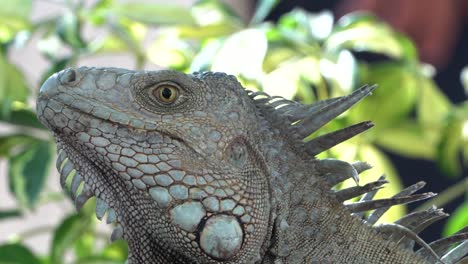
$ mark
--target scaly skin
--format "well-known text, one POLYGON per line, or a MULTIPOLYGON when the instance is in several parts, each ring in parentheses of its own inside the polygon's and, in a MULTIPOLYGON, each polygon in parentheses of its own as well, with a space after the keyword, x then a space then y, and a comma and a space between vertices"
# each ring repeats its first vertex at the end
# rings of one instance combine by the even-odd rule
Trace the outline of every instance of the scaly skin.
POLYGON ((325 164, 304 152, 284 130, 278 129, 234 78, 220 73, 211 73, 187 75, 172 71, 134 71, 112 68, 82 68, 68 69, 51 76, 41 89, 37 106, 39 118, 54 134, 60 151, 58 165, 64 182, 72 168, 79 174, 71 188, 79 207, 89 196, 96 196, 101 202, 97 209, 99 218, 107 210, 119 227, 112 238, 124 237, 130 249, 129 264, 150 263, 426 263, 423 258, 383 237, 379 232, 356 217, 352 216, 330 190, 330 185, 323 179, 325 164), (157 88, 168 86, 178 90, 179 95, 173 103, 165 104, 158 96, 157 88), (76 187, 84 180, 85 189, 80 194, 76 187))

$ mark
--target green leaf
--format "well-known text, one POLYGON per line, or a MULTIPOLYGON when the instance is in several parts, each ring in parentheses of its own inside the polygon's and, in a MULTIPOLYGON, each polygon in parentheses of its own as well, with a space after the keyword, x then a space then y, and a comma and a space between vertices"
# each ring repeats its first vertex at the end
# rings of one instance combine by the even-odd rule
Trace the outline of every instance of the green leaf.
POLYGON ((0 104, 2 109, 5 109, 5 106, 10 104, 15 101, 25 102, 29 94, 29 91, 27 83, 24 77, 21 73, 16 66, 8 62, 4 56, 0 53, 0 104))
MULTIPOLYGON (((88 256, 81 257, 75 262, 78 264, 124 264, 128 256, 128 247, 127 243, 123 240, 118 240, 112 243, 105 246, 105 247, 101 252, 95 253, 91 255, 91 251, 88 251, 88 256)), ((94 234, 91 235, 95 236, 94 234)))
POLYGON ((88 10, 85 10, 88 12, 83 12, 85 19, 94 25, 101 25, 105 23, 108 18, 111 11, 115 2, 114 0, 98 0, 93 7, 88 10))
POLYGON ((284 45, 269 45, 266 56, 265 57, 263 65, 263 69, 265 73, 269 73, 274 70, 280 66, 280 64, 285 63, 289 60, 293 59, 295 57, 300 57, 300 55, 297 51, 290 47, 288 47, 284 45))
POLYGON ((106 247, 102 252, 103 256, 105 256, 110 259, 119 260, 123 260, 127 259, 128 255, 128 245, 126 241, 122 240, 117 240, 107 246, 106 247))
POLYGON ((440 91, 433 81, 428 79, 422 78, 419 84, 420 90, 419 88, 418 101, 417 112, 418 120, 422 125, 429 128, 432 127, 440 127, 440 125, 446 118, 451 109, 451 104, 447 97, 440 91))
POLYGON ((241 27, 235 24, 231 23, 219 23, 217 24, 213 24, 202 26, 180 26, 175 28, 178 34, 178 37, 184 39, 184 38, 191 39, 198 39, 200 40, 210 38, 217 38, 231 34, 241 29, 241 27))
POLYGON ((172 29, 176 32, 178 38, 187 39, 206 40, 212 38, 221 38, 242 29, 244 26, 240 17, 227 5, 221 1, 209 0, 196 1, 196 2, 191 9, 191 14, 197 22, 193 25, 179 25, 170 29, 172 29))
POLYGON ((356 51, 362 51, 383 54, 396 59, 402 59, 408 61, 414 61, 417 59, 416 54, 416 50, 411 42, 402 35, 395 32, 387 25, 375 19, 375 17, 365 13, 355 13, 344 17, 338 21, 335 28, 330 36, 326 40, 324 46, 327 51, 338 51, 344 49, 350 49, 356 51))
POLYGON ((462 171, 462 167, 461 162, 460 153, 462 145, 462 133, 463 123, 460 119, 459 121, 455 116, 451 116, 448 121, 446 127, 443 129, 441 138, 439 143, 437 147, 436 157, 436 161, 441 170, 447 175, 453 177, 460 176, 462 171))
POLYGON ((336 54, 325 54, 320 61, 320 71, 323 76, 332 84, 330 85, 337 87, 332 90, 343 92, 346 94, 351 93, 353 88, 356 84, 358 74, 357 73, 357 62, 352 53, 347 50, 343 50, 336 54))
POLYGON ((231 25, 239 28, 243 24, 242 20, 232 8, 223 1, 213 0, 197 0, 190 9, 191 14, 195 20, 197 25, 201 26, 216 25, 231 25))
POLYGON ((271 11, 279 2, 279 0, 259 0, 261 1, 257 1, 257 5, 253 16, 250 22, 250 24, 257 24, 263 21, 268 15, 271 11))
POLYGON ((377 125, 369 132, 376 135, 381 131, 393 126, 398 123, 407 118, 413 109, 416 101, 421 78, 418 72, 413 71, 401 64, 392 62, 384 63, 368 65, 361 65, 360 71, 361 77, 360 83, 367 84, 377 84, 378 86, 371 96, 364 99, 349 111, 349 116, 352 123, 360 122, 364 119, 372 120, 377 125))
POLYGON ((135 56, 137 61, 137 65, 142 63, 145 59, 145 53, 142 48, 141 43, 147 31, 145 26, 140 23, 135 22, 128 19, 122 18, 116 23, 110 23, 109 27, 111 35, 106 37, 103 41, 91 45, 90 49, 99 52, 112 52, 131 51, 135 56))
POLYGON ((24 246, 20 244, 4 244, 0 246, 0 264, 41 264, 41 262, 29 249, 24 246))
POLYGON ((116 4, 113 11, 117 15, 136 21, 151 25, 194 25, 195 21, 190 12, 189 8, 178 5, 165 3, 144 3, 126 2, 128 3, 116 4))
POLYGON ((17 134, 13 134, 11 135, 1 136, 0 139, 0 156, 5 157, 7 157, 13 155, 13 151, 14 149, 19 150, 17 149, 23 150, 28 146, 29 146, 34 143, 35 143, 36 139, 30 136, 26 135, 17 134))
MULTIPOLYGON (((323 84, 324 80, 321 78, 319 70, 319 61, 312 57, 305 57, 300 59, 291 60, 286 63, 281 64, 278 68, 267 74, 262 79, 262 84, 263 90, 271 95, 280 96, 291 100, 296 94, 300 90, 310 89, 310 82, 318 86, 323 84), (304 81, 308 82, 309 85, 305 85, 304 81)), ((306 101, 311 98, 302 98, 306 101)))
POLYGON ((65 219, 55 231, 53 237, 51 251, 50 256, 52 263, 64 263, 64 256, 67 250, 71 248, 76 240, 80 238, 90 227, 90 222, 89 218, 85 217, 76 214, 70 216, 65 219))
POLYGON ((40 128, 44 127, 38 122, 34 113, 30 111, 26 105, 26 101, 30 92, 26 80, 20 71, 12 64, 8 63, 4 57, 0 54, 0 77, 0 121, 8 122, 12 124, 25 125, 40 128))
POLYGON ((86 43, 84 41, 81 36, 81 22, 78 18, 74 13, 69 12, 62 16, 58 22, 57 29, 57 33, 61 40, 69 45, 75 49, 82 49, 86 47, 86 43))
POLYGON ((96 236, 94 233, 90 232, 86 232, 75 242, 74 251, 76 256, 78 260, 86 259, 87 258, 91 256, 95 252, 95 248, 96 236))
POLYGON ((444 228, 443 232, 443 236, 448 236, 453 234, 465 227, 468 226, 468 200, 462 204, 453 212, 448 220, 446 225, 444 228))
POLYGON ((37 203, 39 194, 49 173, 50 162, 52 158, 53 154, 52 144, 50 142, 39 140, 34 140, 28 147, 17 154, 13 155, 9 160, 9 173, 10 189, 22 205, 29 207, 33 206, 37 203))
MULTIPOLYGON (((327 21, 321 30, 316 27, 312 27, 312 25, 320 15, 314 15, 300 8, 296 8, 280 17, 277 27, 282 39, 286 41, 289 45, 298 46, 300 52, 304 52, 309 55, 322 51, 319 48, 319 43, 317 38, 324 34, 320 31, 329 31, 330 24, 327 21)), ((270 37, 274 37, 271 34, 276 32, 270 31, 270 37)))
POLYGON ((3 1, 0 10, 0 43, 5 43, 12 40, 17 32, 30 28, 29 19, 30 13, 32 9, 32 0, 16 0, 14 1, 3 1))
POLYGON ((161 34, 157 39, 147 50, 147 56, 151 62, 157 65, 164 67, 169 67, 173 69, 181 71, 185 70, 188 66, 194 55, 192 48, 187 42, 182 41, 177 36, 174 31, 170 30, 161 34))
POLYGON ((436 141, 425 133, 425 129, 420 126, 415 122, 409 121, 405 121, 391 127, 381 130, 375 139, 377 144, 393 152, 409 157, 416 158, 433 159, 435 156, 436 141))
POLYGON ((27 126, 32 128, 45 129, 45 128, 38 120, 35 113, 30 109, 28 105, 25 104, 18 101, 14 101, 10 107, 6 113, 6 111, 0 112, 0 121, 8 122, 9 124, 27 126))
POLYGON ((16 209, 11 209, 13 210, 6 210, 0 211, 0 220, 7 218, 17 217, 21 216, 21 211, 20 211, 16 209))
POLYGON ((228 37, 214 58, 212 64, 211 70, 216 71, 224 72, 235 75, 241 75, 248 79, 258 79, 262 74, 262 67, 264 58, 267 50, 268 44, 265 33, 263 30, 253 28, 238 32, 228 37))

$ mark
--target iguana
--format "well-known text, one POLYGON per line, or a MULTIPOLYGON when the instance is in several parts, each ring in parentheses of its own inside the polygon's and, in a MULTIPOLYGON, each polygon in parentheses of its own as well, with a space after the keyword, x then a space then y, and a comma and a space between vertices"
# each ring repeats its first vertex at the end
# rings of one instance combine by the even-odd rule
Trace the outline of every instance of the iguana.
POLYGON ((107 213, 107 222, 117 224, 110 239, 124 238, 129 244, 129 263, 342 263, 458 263, 467 253, 467 228, 450 237, 427 244, 416 234, 430 224, 447 216, 442 210, 434 208, 409 214, 392 224, 374 225, 380 216, 392 205, 412 202, 432 197, 433 193, 415 194, 425 183, 420 182, 387 199, 373 200, 374 193, 386 183, 384 178, 368 184, 335 191, 332 187, 350 177, 358 182, 358 174, 372 167, 364 162, 349 163, 332 159, 318 160, 315 155, 372 127, 372 122, 363 122, 304 142, 306 137, 371 93, 374 86, 364 86, 347 96, 320 101, 310 106, 263 93, 245 90, 232 75, 211 72, 187 74, 169 70, 151 71, 135 71, 113 68, 82 68, 66 69, 51 76, 41 87, 37 104, 38 119, 53 132, 58 148, 57 167, 61 175, 61 184, 68 187, 78 209, 91 197, 97 197, 96 213, 99 220, 107 213), (344 204, 346 200, 360 196, 359 202, 344 204), (423 247, 413 251, 415 241, 423 247), (367 218, 362 212, 374 210, 367 218))

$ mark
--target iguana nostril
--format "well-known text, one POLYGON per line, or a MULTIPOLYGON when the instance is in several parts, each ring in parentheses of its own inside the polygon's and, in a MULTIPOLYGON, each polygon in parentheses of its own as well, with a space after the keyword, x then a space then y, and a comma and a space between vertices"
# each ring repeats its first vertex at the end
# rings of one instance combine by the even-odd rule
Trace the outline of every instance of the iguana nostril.
POLYGON ((61 83, 66 85, 67 84, 71 84, 77 80, 77 74, 75 70, 73 69, 67 69, 61 74, 60 79, 59 77, 61 83))

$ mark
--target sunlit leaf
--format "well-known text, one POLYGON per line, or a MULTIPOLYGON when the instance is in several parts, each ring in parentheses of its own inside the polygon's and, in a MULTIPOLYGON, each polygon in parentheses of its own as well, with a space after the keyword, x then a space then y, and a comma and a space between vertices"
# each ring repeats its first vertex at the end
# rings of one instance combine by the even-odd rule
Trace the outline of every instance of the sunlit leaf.
POLYGON ((60 225, 55 231, 53 237, 51 251, 50 256, 52 263, 64 263, 64 256, 66 251, 71 248, 76 240, 83 235, 85 231, 89 229, 89 220, 78 215, 71 215, 63 221, 60 225))
POLYGON ((213 61, 211 70, 224 72, 236 75, 241 75, 247 78, 256 79, 260 77, 262 73, 262 68, 263 62, 267 49, 268 45, 265 32, 259 29, 248 29, 236 33, 230 36, 224 43, 214 58, 213 61))
POLYGON ((263 67, 264 72, 269 73, 275 69, 281 66, 281 64, 286 62, 291 59, 295 57, 299 57, 300 55, 298 52, 290 47, 283 45, 270 45, 264 60, 263 67))
POLYGON ((464 203, 457 207, 457 209, 453 212, 448 220, 446 225, 443 231, 443 236, 448 236, 453 234, 465 227, 468 226, 468 201, 465 201, 464 203))
POLYGON ((184 38, 191 39, 197 39, 201 40, 203 39, 220 37, 229 35, 241 29, 242 28, 238 25, 230 23, 219 23, 217 24, 212 24, 201 26, 180 26, 175 28, 178 34, 178 37, 184 39, 184 38))
POLYGON ((147 31, 146 27, 143 24, 132 21, 128 19, 120 19, 119 22, 109 23, 109 29, 111 34, 105 38, 101 41, 93 44, 91 49, 100 52, 116 52, 129 51, 133 53, 136 58, 137 64, 141 64, 145 57, 145 53, 142 47, 141 43, 147 31))
POLYGON ((329 37, 325 40, 325 49, 329 51, 338 51, 342 49, 350 49, 354 51, 362 51, 383 54, 392 58, 401 59, 412 61, 417 59, 414 47, 411 42, 401 35, 395 32, 387 25, 377 20, 369 14, 355 13, 344 17, 337 22, 336 28, 329 37))
POLYGON ((302 81, 305 80, 312 84, 320 85, 320 82, 324 82, 319 73, 319 68, 318 61, 314 58, 310 57, 306 57, 301 59, 292 60, 286 63, 281 64, 278 68, 263 76, 262 81, 262 86, 264 91, 271 95, 281 96, 288 99, 292 99, 295 95, 299 86, 302 85, 302 81))
POLYGON ((337 54, 329 54, 325 55, 320 61, 320 71, 325 78, 333 85, 337 85, 335 90, 346 93, 347 94, 352 92, 352 88, 355 87, 356 80, 357 76, 357 62, 352 53, 346 50, 342 50, 337 54))
POLYGON ((225 24, 230 24, 233 26, 239 27, 243 24, 242 20, 236 12, 228 4, 223 1, 213 0, 196 0, 190 9, 192 15, 195 20, 197 25, 202 26, 214 25, 225 24))
POLYGON ((375 139, 377 144, 385 148, 386 149, 405 156, 415 158, 433 159, 435 156, 435 151, 436 141, 431 136, 427 134, 424 128, 423 128, 415 122, 408 121, 400 123, 388 128, 379 131, 378 135, 375 139))
POLYGON ((187 68, 194 55, 192 49, 188 43, 180 40, 177 36, 175 31, 169 30, 156 39, 148 49, 147 52, 147 56, 151 62, 157 65, 164 67, 169 67, 176 70, 183 70, 187 68))
POLYGON ((42 190, 46 178, 49 174, 53 150, 50 142, 39 140, 35 140, 25 149, 16 154, 12 155, 9 160, 9 173, 10 189, 23 206, 28 206, 30 207, 37 203, 39 194, 42 190))
POLYGON ((463 122, 459 120, 452 116, 450 117, 446 126, 442 132, 441 138, 436 150, 436 161, 441 170, 447 175, 453 177, 458 176, 462 173, 462 168, 460 155, 462 139, 462 134, 463 122))
POLYGON ((117 240, 105 247, 106 248, 102 251, 102 255, 105 256, 110 259, 119 260, 125 260, 128 256, 128 247, 127 243, 123 240, 117 240))
POLYGON ((268 15, 271 11, 279 2, 279 0, 259 0, 261 1, 257 1, 257 5, 255 9, 255 11, 250 22, 252 24, 257 24, 263 21, 268 15))
POLYGON ((446 118, 451 108, 451 104, 447 97, 440 91, 433 81, 426 79, 421 79, 419 84, 420 90, 418 97, 418 103, 417 112, 418 120, 423 126, 428 127, 440 126, 441 122, 446 118))
POLYGON ((151 25, 194 25, 195 21, 190 12, 189 8, 174 4, 166 3, 148 3, 142 2, 140 3, 127 1, 129 2, 114 5, 114 13, 120 16, 136 21, 151 25))
POLYGON ((333 14, 331 11, 327 10, 316 14, 311 14, 313 15, 309 18, 310 24, 311 35, 316 39, 318 40, 322 40, 326 38, 331 34, 333 26, 334 19, 333 14))
POLYGON ((35 256, 29 249, 24 246, 20 244, 4 244, 0 246, 0 263, 5 264, 42 264, 38 257, 35 256))
POLYGON ((370 132, 378 136, 378 132, 392 126, 406 118, 414 108, 419 88, 421 78, 418 73, 406 68, 400 64, 391 62, 387 63, 367 65, 360 68, 361 78, 361 83, 366 84, 377 84, 378 86, 371 95, 360 102, 348 112, 352 123, 356 123, 362 121, 362 119, 371 120, 376 124, 375 128, 370 132))
MULTIPOLYGON (((318 28, 317 21, 319 15, 312 14, 301 8, 296 8, 291 11, 281 16, 277 25, 278 32, 280 33, 282 38, 288 41, 292 45, 296 45, 301 47, 301 51, 308 53, 311 55, 316 53, 310 53, 310 47, 318 48, 319 43, 318 42, 324 35, 328 35, 330 32, 330 28, 329 19, 325 19, 325 23, 322 28, 318 28)), ((313 51, 317 52, 318 50, 313 51)))
POLYGON ((78 260, 81 260, 90 257, 95 251, 95 247, 96 237, 94 233, 90 232, 85 232, 80 238, 75 241, 74 246, 74 251, 76 256, 78 260))

